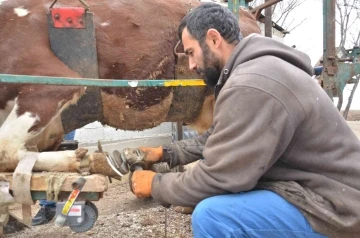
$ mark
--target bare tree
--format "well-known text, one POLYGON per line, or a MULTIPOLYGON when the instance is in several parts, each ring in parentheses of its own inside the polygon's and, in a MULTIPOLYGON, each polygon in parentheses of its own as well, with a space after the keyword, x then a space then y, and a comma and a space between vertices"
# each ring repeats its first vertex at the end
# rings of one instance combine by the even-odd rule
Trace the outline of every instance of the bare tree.
POLYGON ((346 44, 349 43, 346 38, 351 35, 356 34, 359 39, 359 31, 358 26, 360 23, 360 1, 356 0, 337 0, 336 3, 337 12, 336 21, 339 27, 340 32, 340 41, 339 46, 344 48, 346 44), (355 33, 352 31, 356 31, 357 29, 357 32, 355 33))
MULTIPOLYGON (((295 17, 291 15, 291 12, 307 0, 284 0, 272 6, 272 18, 273 22, 274 22, 289 32, 293 30, 304 22, 306 18, 300 18, 300 20, 298 16, 295 17)), ((251 7, 255 7, 265 2, 263 1, 265 0, 254 0, 248 4, 251 7)))
MULTIPOLYGON (((342 49, 351 48, 359 46, 360 36, 360 0, 337 0, 336 3, 337 12, 336 17, 336 22, 338 26, 338 33, 340 37, 339 42, 339 48, 342 49)), ((358 83, 359 79, 359 75, 355 77, 357 81, 351 91, 349 99, 346 107, 343 113, 344 118, 347 119, 348 112, 350 109, 353 97, 357 88, 358 83)), ((339 92, 339 99, 337 107, 340 111, 341 109, 343 100, 343 96, 341 92, 339 92)))

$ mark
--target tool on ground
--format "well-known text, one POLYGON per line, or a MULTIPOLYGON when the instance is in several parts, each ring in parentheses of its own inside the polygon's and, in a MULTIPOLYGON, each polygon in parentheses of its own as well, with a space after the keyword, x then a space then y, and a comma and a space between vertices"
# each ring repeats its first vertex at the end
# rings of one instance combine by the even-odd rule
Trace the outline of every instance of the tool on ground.
POLYGON ((59 227, 69 226, 71 230, 78 233, 87 231, 91 229, 94 225, 98 217, 98 211, 95 205, 88 201, 76 201, 86 181, 87 180, 82 177, 72 184, 73 190, 69 196, 67 202, 58 202, 56 205, 56 212, 55 225, 59 227))

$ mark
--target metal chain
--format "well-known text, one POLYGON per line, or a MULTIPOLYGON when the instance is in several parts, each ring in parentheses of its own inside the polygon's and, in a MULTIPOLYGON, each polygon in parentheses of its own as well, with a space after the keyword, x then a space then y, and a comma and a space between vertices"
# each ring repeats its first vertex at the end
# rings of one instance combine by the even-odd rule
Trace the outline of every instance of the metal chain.
MULTIPOLYGON (((86 11, 89 11, 89 5, 83 0, 79 0, 81 4, 82 3, 84 6, 86 11)), ((55 4, 58 0, 54 0, 54 2, 50 5, 49 9, 51 9, 55 4)))

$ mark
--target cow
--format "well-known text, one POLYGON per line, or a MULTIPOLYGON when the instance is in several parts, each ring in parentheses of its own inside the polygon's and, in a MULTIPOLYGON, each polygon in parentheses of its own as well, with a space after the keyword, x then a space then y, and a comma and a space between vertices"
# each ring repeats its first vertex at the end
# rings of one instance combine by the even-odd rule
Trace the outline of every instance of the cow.
MULTIPOLYGON (((214 101, 212 90, 204 87, 174 88, 95 88, 91 87, 24 84, 2 84, 0 86, 0 172, 14 171, 19 161, 32 150, 39 153, 33 171, 62 171, 79 172, 80 161, 87 153, 82 150, 74 151, 54 152, 62 142, 64 134, 95 121, 123 130, 141 130, 154 127, 165 121, 182 122, 192 125, 197 128, 200 133, 206 130, 212 123, 212 112, 214 101)), ((130 0, 107 1, 87 0, 90 10, 94 15, 99 75, 101 79, 173 79, 176 60, 174 49, 177 43, 177 26, 186 13, 200 3, 195 0, 154 0, 150 1, 130 0)), ((82 78, 79 74, 71 69, 58 59, 50 49, 46 15, 53 0, 0 0, 0 74, 51 76, 82 78)), ((256 21, 250 12, 241 9, 239 23, 243 36, 253 33, 261 33, 256 21)), ((106 167, 106 161, 102 164, 94 161, 104 158, 95 154, 90 156, 90 172, 116 176, 110 167, 106 167)), ((77 6, 81 4, 74 0, 62 0, 56 6, 77 6)))

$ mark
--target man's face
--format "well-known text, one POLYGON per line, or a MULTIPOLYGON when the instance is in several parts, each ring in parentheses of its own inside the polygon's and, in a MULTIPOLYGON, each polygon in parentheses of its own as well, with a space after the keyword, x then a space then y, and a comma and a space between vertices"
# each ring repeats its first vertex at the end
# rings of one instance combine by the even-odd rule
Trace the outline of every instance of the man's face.
POLYGON ((185 52, 189 59, 189 66, 190 70, 194 70, 204 78, 205 83, 209 86, 214 87, 217 83, 221 73, 220 61, 208 46, 205 41, 201 46, 198 41, 192 37, 186 27, 182 34, 182 40, 185 52))

